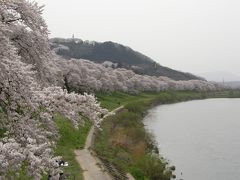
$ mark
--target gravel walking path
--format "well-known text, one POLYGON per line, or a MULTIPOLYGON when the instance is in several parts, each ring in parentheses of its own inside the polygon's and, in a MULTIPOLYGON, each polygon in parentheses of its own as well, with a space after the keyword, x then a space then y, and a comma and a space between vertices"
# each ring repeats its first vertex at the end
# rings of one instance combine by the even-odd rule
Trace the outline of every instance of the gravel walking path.
MULTIPOLYGON (((75 153, 77 162, 78 162, 83 170, 83 172, 84 180, 113 180, 112 176, 106 171, 104 171, 104 169, 100 160, 95 156, 91 153, 90 148, 92 144, 95 128, 96 127, 92 126, 87 137, 84 149, 80 150, 75 150, 74 153, 75 153)), ((122 106, 120 106, 120 107, 110 112, 104 116, 103 120, 107 117, 113 115, 118 111, 124 107, 122 106)), ((128 176, 130 180, 134 180, 134 179, 129 173, 128 176)))

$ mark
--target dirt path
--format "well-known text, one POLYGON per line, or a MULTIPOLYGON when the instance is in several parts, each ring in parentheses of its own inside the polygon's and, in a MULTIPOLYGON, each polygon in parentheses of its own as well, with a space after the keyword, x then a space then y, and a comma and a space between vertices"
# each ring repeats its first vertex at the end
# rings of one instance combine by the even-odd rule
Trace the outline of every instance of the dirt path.
MULTIPOLYGON (((106 171, 105 172, 101 166, 101 161, 90 152, 90 148, 92 144, 95 128, 96 127, 92 126, 87 137, 84 149, 80 150, 75 150, 74 153, 75 153, 77 162, 78 162, 83 170, 83 172, 84 180, 111 180, 113 179, 106 171)), ((100 121, 102 121, 107 117, 113 115, 118 111, 124 107, 122 106, 120 106, 120 107, 105 115, 103 119, 100 121)))
POLYGON ((84 149, 82 150, 77 150, 75 151, 76 157, 77 160, 83 170, 83 172, 84 180, 112 180, 111 176, 108 175, 108 173, 103 171, 98 164, 98 160, 92 155, 88 149, 84 149))

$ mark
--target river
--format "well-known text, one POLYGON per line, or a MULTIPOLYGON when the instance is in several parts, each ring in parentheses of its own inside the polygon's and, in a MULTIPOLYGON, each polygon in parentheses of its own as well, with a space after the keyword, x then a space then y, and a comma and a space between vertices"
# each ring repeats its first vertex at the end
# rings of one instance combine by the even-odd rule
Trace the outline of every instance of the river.
POLYGON ((149 110, 148 115, 143 119, 147 129, 153 133, 158 144, 159 145, 160 153, 163 157, 167 158, 171 165, 175 165, 177 178, 175 179, 194 180, 236 180, 240 179, 240 99, 209 99, 205 100, 197 100, 166 105, 161 105, 149 110))

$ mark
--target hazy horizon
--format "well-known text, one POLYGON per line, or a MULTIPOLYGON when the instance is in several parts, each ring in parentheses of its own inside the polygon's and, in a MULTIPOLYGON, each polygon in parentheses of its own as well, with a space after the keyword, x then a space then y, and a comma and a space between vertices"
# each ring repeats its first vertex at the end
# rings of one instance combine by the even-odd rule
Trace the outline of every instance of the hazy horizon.
POLYGON ((81 0, 58 1, 54 0, 49 1, 45 0, 36 0, 41 5, 45 5, 43 14, 51 32, 50 37, 54 37, 71 38, 73 33, 77 39, 78 38, 85 40, 105 42, 103 41, 113 41, 125 45, 150 57, 162 65, 185 72, 201 75, 207 72, 224 72, 234 74, 235 77, 240 77, 240 73, 238 69, 240 65, 240 55, 239 51, 240 43, 240 23, 238 19, 240 16, 240 2, 236 0, 226 1, 228 0, 182 0, 181 2, 176 0, 163 1, 151 0, 140 0, 142 1, 133 0, 129 1, 125 0, 118 1, 104 0, 100 1, 92 0, 85 1, 81 0))

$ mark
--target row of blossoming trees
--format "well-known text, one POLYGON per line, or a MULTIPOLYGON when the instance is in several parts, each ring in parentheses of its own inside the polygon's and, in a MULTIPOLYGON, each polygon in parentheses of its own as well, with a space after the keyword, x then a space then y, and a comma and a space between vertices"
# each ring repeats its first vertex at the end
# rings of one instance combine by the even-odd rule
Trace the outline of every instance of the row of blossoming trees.
POLYGON ((59 158, 53 156, 53 149, 59 136, 53 118, 57 112, 70 119, 77 128, 79 123, 83 123, 80 114, 90 119, 97 125, 101 114, 105 112, 96 101, 94 96, 85 94, 81 95, 73 93, 69 93, 56 85, 61 84, 61 77, 58 70, 51 59, 53 58, 49 47, 47 26, 41 16, 42 8, 37 6, 37 4, 24 0, 1 0, 0 3, 0 110, 4 117, 0 119, 0 132, 5 131, 5 133, 1 133, 0 140, 0 179, 6 179, 12 172, 17 173, 24 163, 27 166, 28 174, 38 180, 44 172, 58 173, 58 165, 55 161, 59 158))
POLYGON ((96 64, 86 60, 64 60, 51 52, 49 46, 47 26, 41 16, 42 10, 37 4, 24 0, 0 0, 0 110, 4 117, 0 119, 0 133, 4 130, 5 132, 0 135, 0 179, 5 177, 12 172, 18 172, 23 164, 27 165, 28 174, 36 179, 40 179, 41 175, 45 172, 57 173, 59 165, 55 162, 58 157, 53 157, 53 150, 59 135, 55 124, 53 120, 54 115, 58 113, 68 118, 76 128, 83 122, 81 116, 90 119, 97 127, 102 114, 107 113, 96 101, 94 96, 86 94, 81 95, 73 92, 70 93, 62 87, 73 90, 80 91, 123 91, 127 92, 146 91, 158 91, 170 89, 179 90, 215 90, 219 87, 205 81, 196 80, 188 81, 175 81, 165 77, 153 77, 134 74, 132 71, 124 69, 113 69, 100 64, 96 64))
POLYGON ((119 68, 112 68, 112 66, 106 66, 105 63, 101 64, 97 64, 87 60, 72 59, 70 60, 64 60, 58 57, 58 63, 65 80, 65 85, 70 89, 77 91, 120 91, 129 92, 148 91, 152 91, 156 92, 166 90, 188 90, 211 91, 215 91, 221 89, 219 85, 211 83, 206 81, 200 80, 176 81, 169 78, 160 76, 160 77, 136 74, 130 70, 119 68))

